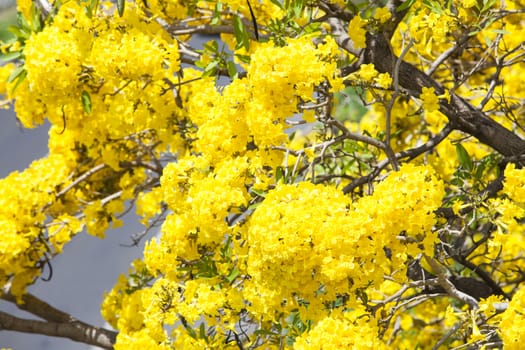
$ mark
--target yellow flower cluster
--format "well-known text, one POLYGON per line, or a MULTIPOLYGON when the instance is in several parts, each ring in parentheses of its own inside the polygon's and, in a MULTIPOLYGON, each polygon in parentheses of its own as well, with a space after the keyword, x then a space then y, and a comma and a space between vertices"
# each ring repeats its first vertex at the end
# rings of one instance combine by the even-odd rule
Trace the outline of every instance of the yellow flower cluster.
POLYGON ((375 68, 373 64, 363 64, 358 71, 349 76, 349 78, 355 78, 361 80, 365 83, 372 83, 384 89, 390 88, 392 83, 392 79, 388 73, 379 73, 375 68))
MULTIPOLYGON (((10 237, 1 244, 0 278, 3 282, 12 281, 11 292, 18 295, 41 273, 42 261, 60 253, 64 245, 85 227, 89 233, 102 238, 109 227, 117 227, 122 223, 115 216, 125 210, 125 201, 134 197, 138 185, 143 186, 147 173, 139 167, 132 169, 130 165, 136 162, 144 164, 169 149, 175 152, 183 145, 182 137, 174 131, 178 124, 178 107, 170 88, 178 79, 174 76, 179 70, 178 44, 154 21, 147 21, 130 5, 122 19, 116 19, 103 7, 92 18, 88 18, 84 6, 76 2, 68 2, 60 7, 52 22, 25 41, 23 69, 27 72, 26 78, 14 89, 14 81, 3 87, 9 98, 14 99, 18 118, 25 127, 33 127, 48 119, 51 123, 48 157, 34 163, 22 173, 15 173, 1 182, 5 214, 1 216, 10 237)), ((2 69, 3 75, 16 67, 10 65, 2 69)))
MULTIPOLYGON (((191 324, 204 317, 209 326, 213 326, 220 320, 223 325, 233 325, 236 320, 230 318, 238 314, 245 306, 246 295, 239 289, 227 286, 224 281, 236 271, 246 273, 245 258, 246 250, 239 238, 246 238, 245 227, 228 224, 229 218, 248 206, 254 194, 247 191, 250 186, 265 190, 274 180, 273 169, 283 161, 282 153, 271 148, 286 142, 285 119, 297 112, 297 104, 300 100, 307 101, 312 99, 315 86, 326 81, 335 89, 340 87, 340 79, 336 77, 337 45, 328 37, 324 43, 315 45, 309 36, 294 39, 290 39, 284 47, 277 47, 271 42, 256 46, 247 69, 247 78, 233 80, 226 88, 218 90, 213 79, 205 78, 180 87, 180 95, 185 101, 188 121, 193 125, 187 130, 191 138, 191 152, 180 152, 177 160, 164 166, 159 189, 143 195, 139 201, 139 210, 149 218, 159 211, 158 203, 160 198, 171 211, 162 226, 160 237, 147 243, 144 252, 144 269, 157 278, 153 286, 128 294, 123 291, 129 288, 129 281, 123 279, 107 296, 103 308, 105 317, 117 325, 123 334, 119 335, 117 346, 123 347, 135 336, 142 337, 139 328, 150 329, 155 324, 166 322, 164 318, 175 313, 191 324), (149 304, 149 295, 156 295, 156 285, 170 285, 174 283, 180 286, 174 294, 171 311, 160 312, 149 304), (234 249, 233 260, 224 260, 225 240, 227 249, 234 249), (208 278, 190 277, 194 274, 210 276, 208 278), (139 313, 143 316, 133 321, 134 313, 139 313), (137 305, 130 312, 124 311, 132 305, 137 305), (296 62, 301 62, 300 70, 296 62)), ((175 329, 173 335, 177 343, 192 348, 201 346, 199 338, 182 336, 180 329, 175 329)), ((201 74, 186 68, 183 74, 188 81, 201 74)), ((226 333, 226 328, 224 334, 218 333, 216 337, 220 343, 226 333)))
POLYGON ((378 329, 373 320, 369 320, 365 318, 352 319, 348 314, 344 314, 338 317, 327 317, 314 326, 310 331, 297 338, 292 349, 297 350, 332 349, 386 349, 386 345, 377 338, 378 329))
MULTIPOLYGON (((164 142, 173 140, 172 133, 165 128, 177 107, 172 95, 165 92, 168 88, 166 81, 176 81, 172 74, 179 70, 179 59, 176 41, 168 36, 157 23, 141 20, 137 12, 130 8, 121 20, 109 19, 103 13, 91 19, 85 15, 82 6, 76 3, 68 3, 61 7, 52 24, 27 40, 24 52, 27 77, 11 96, 17 100, 15 106, 18 117, 24 125, 30 127, 42 123, 45 116, 55 125, 74 133, 77 142, 91 144, 96 140, 102 141, 106 138, 116 139, 138 132, 154 128, 164 142), (61 42, 61 46, 49 45, 57 40, 61 42), (82 128, 88 122, 91 128, 82 128)), ((109 156, 114 150, 104 152, 109 156)), ((90 152, 103 152, 99 149, 90 152)))
MULTIPOLYGON (((521 168, 517 169, 515 163, 509 163, 505 169, 505 176, 503 192, 513 201, 520 204, 525 205, 525 170, 521 168)), ((522 215, 515 215, 520 217, 524 215, 522 215)))
POLYGON ((51 229, 47 233, 45 225, 48 213, 44 212, 42 208, 51 207, 55 200, 55 183, 67 182, 67 169, 64 165, 64 159, 59 155, 54 155, 34 162, 22 173, 14 172, 0 181, 0 223, 3 229, 2 238, 0 242, 0 284, 4 285, 11 280, 11 291, 14 295, 21 296, 24 292, 27 285, 31 283, 40 274, 40 270, 35 263, 61 251, 63 245, 68 242, 69 238, 80 231, 81 227, 75 218, 68 215, 61 215, 55 219, 55 223, 51 225, 51 229), (47 242, 48 238, 51 248, 47 242))
POLYGON ((525 192, 524 169, 516 169, 515 164, 509 163, 505 169, 505 178, 501 194, 505 197, 493 199, 489 202, 489 207, 497 214, 494 222, 498 228, 494 235, 490 245, 486 249, 485 253, 475 260, 478 263, 482 263, 496 259, 498 268, 496 275, 498 280, 507 281, 511 281, 518 278, 520 269, 525 269, 525 262, 521 259, 516 259, 516 257, 522 257, 525 250, 525 245, 522 238, 525 232, 525 228, 520 222, 525 216, 525 201, 523 195, 525 192))
MULTIPOLYGON (((297 348, 315 348, 328 327, 342 330, 330 340, 334 345, 359 343, 374 346, 381 344, 372 335, 378 332, 373 320, 358 319, 358 312, 336 317, 330 315, 325 303, 335 301, 339 295, 350 293, 346 306, 360 309, 359 303, 352 291, 368 287, 370 283, 379 285, 385 273, 401 281, 406 280, 403 264, 407 256, 431 251, 435 237, 431 230, 435 220, 432 212, 440 205, 444 186, 431 174, 431 168, 405 165, 399 173, 394 173, 376 187, 376 193, 353 203, 334 187, 300 183, 296 185, 281 185, 268 192, 263 202, 241 228, 229 228, 211 217, 200 217, 217 226, 206 226, 204 221, 194 221, 191 215, 206 215, 197 211, 210 208, 210 204, 200 205, 195 196, 186 197, 198 183, 187 188, 189 178, 199 177, 204 184, 209 180, 197 163, 188 164, 182 161, 167 168, 166 180, 174 192, 168 203, 184 205, 168 218, 163 227, 163 234, 158 242, 151 241, 145 249, 145 266, 138 262, 134 271, 151 271, 159 277, 152 287, 125 293, 133 284, 122 276, 114 290, 107 295, 103 307, 104 316, 122 332, 116 345, 123 348, 133 339, 162 342, 167 339, 152 336, 159 324, 174 324, 178 315, 191 325, 204 317, 207 328, 220 322, 222 329, 211 341, 219 341, 236 321, 233 317, 244 308, 255 319, 279 322, 280 316, 298 309, 305 320, 315 320, 316 326, 297 340, 297 348), (240 235, 246 243, 231 245, 232 255, 238 259, 237 268, 249 278, 237 286, 223 283, 234 266, 221 263, 218 255, 214 252, 214 264, 219 274, 216 278, 195 278, 186 280, 192 261, 197 265, 203 248, 219 249, 227 232, 232 236, 240 235), (186 261, 189 265, 185 268, 174 270, 175 261, 186 261), (378 255, 387 246, 391 254, 378 255), (173 172, 176 166, 181 166, 177 173, 173 172), (169 307, 158 304, 163 300, 169 307), (190 211, 189 216, 183 216, 185 211, 190 211), (359 335, 354 334, 359 329, 359 335)), ((179 345, 190 348, 202 346, 200 337, 189 336, 176 327, 172 335, 179 345)), ((218 195, 208 189, 205 193, 213 199, 218 195)), ((220 188, 235 189, 234 182, 220 188)))
MULTIPOLYGON (((198 245, 214 245, 220 243, 229 228, 224 220, 231 210, 246 205, 249 199, 245 186, 255 181, 264 181, 265 167, 271 169, 282 162, 282 154, 269 148, 283 143, 286 139, 284 119, 296 112, 298 99, 310 100, 315 85, 327 80, 336 86, 334 55, 335 42, 329 39, 325 45, 314 46, 309 38, 303 37, 291 41, 285 48, 276 48, 271 43, 261 45, 252 56, 247 78, 234 81, 220 93, 215 89, 213 79, 202 80, 180 92, 192 97, 188 107, 189 117, 197 127, 194 150, 199 156, 192 154, 182 155, 176 163, 168 164, 164 170, 161 182, 165 201, 174 212, 166 221, 162 230, 164 234, 161 245, 169 245, 163 251, 167 250, 176 256, 195 259, 198 245), (299 54, 305 63, 300 71, 286 59, 299 54), (250 141, 254 144, 256 150, 249 150, 250 141), (298 90, 289 89, 290 86, 296 86, 298 90)), ((156 261, 157 243, 151 242, 146 251, 146 261, 156 261)), ((150 268, 154 272, 159 267, 153 264, 150 268)), ((265 188, 264 182, 256 185, 265 188)))
POLYGON ((407 165, 398 173, 392 174, 376 187, 375 193, 352 204, 334 188, 303 183, 296 185, 281 185, 267 195, 264 202, 254 212, 249 222, 248 235, 249 246, 247 259, 248 273, 252 278, 247 282, 245 291, 254 313, 263 314, 284 308, 290 311, 297 308, 303 300, 308 300, 308 318, 322 317, 322 300, 332 300, 349 289, 349 285, 354 288, 365 288, 372 282, 378 285, 384 274, 399 273, 395 276, 404 280, 403 265, 408 255, 415 256, 422 251, 432 255, 435 237, 431 230, 435 220, 433 211, 439 207, 444 193, 443 184, 433 176, 430 168, 407 165), (392 254, 376 254, 387 246, 392 254), (322 288, 324 298, 314 298, 322 288))
POLYGON ((356 49, 361 49, 366 48, 366 27, 368 22, 358 15, 357 15, 350 21, 348 30, 349 36, 352 39, 353 45, 356 49))
MULTIPOLYGON (((456 27, 456 19, 449 9, 444 8, 439 11, 434 11, 420 3, 411 8, 415 10, 406 26, 402 23, 399 33, 407 30, 415 42, 415 46, 420 54, 422 54, 429 58, 435 58, 442 52, 452 45, 448 36, 456 27)), ((403 41, 400 37, 394 37, 393 41, 398 40, 403 41)))
POLYGON ((422 100, 425 111, 429 113, 435 111, 439 109, 439 100, 434 91, 434 87, 430 88, 424 87, 422 89, 422 94, 421 92, 420 99, 422 100))
POLYGON ((504 313, 501 316, 501 322, 499 325, 499 333, 503 341, 504 349, 509 350, 517 350, 521 349, 525 340, 525 336, 523 329, 525 326, 525 317, 523 313, 525 306, 525 288, 522 287, 513 297, 504 313))
MULTIPOLYGON (((446 198, 457 195, 453 208, 459 222, 469 216, 460 210, 471 205, 458 181, 443 184, 460 173, 454 144, 445 140, 429 154, 388 174, 382 172, 368 183, 368 194, 344 195, 338 185, 309 183, 316 172, 330 171, 327 158, 338 158, 344 181, 370 171, 381 159, 363 143, 342 139, 338 120, 319 115, 322 109, 332 116, 336 105, 328 94, 344 88, 336 65, 349 63, 326 28, 311 20, 325 15, 302 2, 252 1, 254 19, 246 1, 154 1, 127 3, 122 17, 112 16, 113 4, 103 2, 96 12, 88 13, 81 2, 65 2, 40 32, 1 50, 7 53, 21 49, 26 78, 13 90, 14 82, 0 85, 0 90, 13 99, 20 123, 31 128, 48 120, 51 124, 48 156, 0 181, 0 222, 5 232, 0 244, 0 285, 11 285, 10 292, 20 297, 40 273, 45 260, 61 253, 65 245, 83 229, 103 239, 107 228, 120 226, 119 213, 125 212, 127 201, 135 201, 142 223, 149 226, 163 212, 160 234, 145 244, 144 257, 106 294, 102 307, 103 317, 120 332, 114 349, 226 348, 259 346, 304 349, 333 348, 387 348, 377 333, 390 337, 392 348, 431 347, 458 321, 469 321, 468 342, 482 341, 484 334, 475 323, 481 312, 496 327, 495 297, 480 302, 480 313, 464 313, 442 297, 405 309, 372 301, 398 292, 407 282, 406 262, 423 253, 433 257, 440 223, 434 214, 446 198), (229 32, 234 18, 249 28, 252 19, 258 22, 262 40, 232 51, 245 71, 227 83, 180 64, 190 62, 199 55, 181 42, 189 38, 170 34, 178 25, 218 23, 229 32), (295 120, 312 122, 331 119, 313 141, 301 136, 290 137, 289 124, 295 120), (381 312, 391 308, 397 329, 383 329, 369 309, 382 306, 381 312), (283 167, 307 164, 312 173, 299 178, 281 176, 283 167), (234 337, 244 322, 251 326, 250 335, 234 337), (291 27, 278 33, 280 20, 290 20, 291 27), (285 159, 283 148, 294 154, 285 159)), ((391 75, 378 72, 373 64, 364 64, 348 78, 356 80, 354 94, 375 105, 360 120, 361 131, 384 141, 387 119, 393 152, 421 145, 445 126, 446 118, 438 112, 440 99, 433 88, 423 87, 419 102, 406 96, 404 89, 393 90, 391 75)), ((494 223, 498 228, 471 263, 493 265, 495 283, 518 280, 525 267, 522 257, 525 209, 525 172, 510 163, 505 170, 504 188, 497 197, 476 208, 477 224, 494 223)), ((427 69, 438 55, 450 47, 458 22, 481 11, 473 1, 463 1, 457 15, 435 2, 415 1, 390 43, 398 54, 407 45, 406 35, 416 42, 403 59, 427 69)), ((347 30, 355 48, 365 48, 367 31, 376 31, 392 17, 387 7, 354 15, 347 30)), ((475 35, 479 42, 500 40, 490 52, 503 53, 522 42, 501 32, 505 28, 522 34, 523 22, 509 15, 508 24, 497 23, 475 35)), ((523 291, 516 293, 502 317, 500 335, 508 348, 521 343, 519 331, 523 321, 519 313, 523 291)), ((516 80, 493 87, 493 98, 484 108, 494 110, 505 96, 523 98, 523 84, 516 80)), ((453 90, 462 94, 469 86, 482 84, 495 71, 479 66, 480 71, 453 90)), ((464 144, 476 170, 487 150, 468 140, 464 144)), ((519 76, 525 72, 524 64, 505 64, 500 74, 519 76)), ((516 112, 516 120, 495 115, 508 128, 519 126, 523 118, 516 112)), ((438 80, 453 62, 447 62, 431 75, 438 80)), ((1 68, 0 77, 7 78, 16 65, 1 68)), ((28 0, 18 4, 27 17, 31 9, 28 0)), ((223 34, 222 39, 235 47, 235 35, 223 34)), ((205 52, 201 64, 217 58, 205 52)), ((508 52, 506 59, 519 58, 518 53, 508 52)), ((520 103, 508 107, 520 111, 520 103)), ((462 55, 478 48, 469 46, 462 55)), ((510 1, 509 9, 520 5, 510 1)))

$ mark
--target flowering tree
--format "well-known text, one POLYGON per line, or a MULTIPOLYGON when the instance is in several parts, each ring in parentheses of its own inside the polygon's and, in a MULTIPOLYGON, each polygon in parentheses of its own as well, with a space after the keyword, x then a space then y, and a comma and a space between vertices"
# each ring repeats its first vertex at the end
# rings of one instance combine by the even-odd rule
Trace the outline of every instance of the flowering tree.
POLYGON ((525 340, 525 287, 525 169, 525 83, 525 2, 518 0, 404 1, 222 0, 72 1, 20 0, 18 26, 11 28, 16 38, 2 46, 4 58, 13 62, 1 68, 4 105, 13 104, 21 125, 33 128, 47 119, 51 125, 48 156, 33 162, 25 171, 13 173, 0 182, 0 273, 1 297, 40 318, 28 321, 0 311, 0 328, 67 338, 110 349, 230 349, 449 348, 518 348, 525 340), (115 331, 84 324, 25 291, 42 276, 42 271, 83 231, 103 239, 108 228, 120 226, 120 216, 134 207, 146 229, 132 241, 147 240, 143 255, 105 296, 100 312, 115 331), (200 34, 212 39, 199 47, 193 37, 200 34))

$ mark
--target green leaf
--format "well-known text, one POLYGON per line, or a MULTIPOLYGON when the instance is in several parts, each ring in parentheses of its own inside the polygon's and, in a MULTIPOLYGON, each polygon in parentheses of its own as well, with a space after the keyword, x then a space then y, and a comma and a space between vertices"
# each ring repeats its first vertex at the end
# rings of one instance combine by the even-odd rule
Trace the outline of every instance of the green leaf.
POLYGON ((92 110, 92 105, 91 98, 88 92, 84 91, 82 91, 81 98, 84 111, 88 114, 90 114, 92 110))
POLYGON ((510 32, 502 29, 492 29, 494 30, 490 30, 494 33, 499 34, 506 35, 510 34, 510 32))
POLYGON ((42 29, 41 15, 40 8, 34 5, 34 3, 33 3, 31 11, 32 21, 32 31, 36 33, 36 32, 40 32, 42 29))
POLYGON ((218 61, 220 60, 214 60, 207 65, 202 76, 204 79, 204 77, 208 77, 214 75, 217 70, 218 67, 220 62, 218 61))
POLYGON ((193 339, 198 340, 197 334, 194 329, 188 326, 189 327, 185 327, 185 328, 188 333, 193 339))
POLYGON ((15 42, 20 41, 15 36, 11 35, 9 35, 8 38, 6 38, 3 40, 2 41, 3 44, 7 46, 8 45, 14 44, 15 42))
POLYGON ((230 77, 232 80, 236 78, 238 74, 236 66, 234 62, 232 61, 228 61, 227 63, 227 67, 228 73, 230 77))
POLYGON ((204 49, 210 52, 211 53, 217 53, 218 51, 218 45, 217 41, 213 40, 204 44, 204 49))
POLYGON ((301 17, 304 6, 304 4, 302 0, 295 0, 292 5, 292 12, 295 18, 296 17, 301 17))
POLYGON ((25 30, 29 32, 30 32, 31 27, 21 12, 18 12, 17 15, 17 22, 20 27, 25 30))
POLYGON ((403 10, 407 9, 412 6, 415 2, 415 0, 406 0, 406 1, 401 4, 401 5, 397 7, 396 11, 399 12, 403 11, 403 10))
POLYGON ((94 14, 95 15, 99 5, 99 0, 90 0, 88 6, 86 6, 86 13, 88 17, 88 18, 92 18, 94 14))
POLYGON ((7 28, 9 32, 13 34, 17 37, 23 39, 27 39, 30 37, 30 33, 27 29, 19 27, 14 25, 11 25, 7 28))
POLYGON ((459 161, 462 167, 469 171, 473 170, 473 162, 470 156, 465 148, 459 143, 457 143, 456 146, 456 151, 458 158, 459 161))
POLYGON ((122 17, 124 12, 125 6, 125 0, 117 0, 117 8, 119 16, 122 17))
POLYGON ((249 35, 244 26, 240 17, 238 16, 234 16, 233 27, 234 25, 234 35, 237 41, 236 49, 243 47, 247 50, 249 50, 249 35))
POLYGON ((230 283, 232 283, 239 275, 240 274, 238 269, 236 268, 238 267, 234 267, 232 271, 230 273, 226 278, 226 280, 230 283))
POLYGON ((232 254, 232 240, 231 236, 228 236, 227 240, 221 248, 220 250, 220 254, 222 259, 230 259, 232 254))
POLYGON ((258 196, 263 197, 263 199, 266 195, 266 193, 262 190, 257 189, 253 188, 251 188, 250 191, 258 196))
POLYGON ((321 26, 321 23, 319 22, 312 22, 314 23, 310 23, 304 27, 303 31, 307 34, 319 31, 321 26))
POLYGON ((254 203, 248 206, 247 211, 252 211, 254 210, 261 205, 261 202, 258 202, 254 203))
POLYGON ((456 177, 451 180, 450 179, 450 184, 451 184, 458 187, 462 187, 464 183, 464 180, 458 177, 456 177))
POLYGON ((13 88, 12 87, 12 92, 14 92, 19 85, 24 81, 27 75, 27 72, 23 66, 20 66, 12 72, 10 76, 7 80, 8 83, 14 81, 16 78, 16 82, 13 88))
POLYGON ((429 9, 431 10, 431 12, 438 14, 443 14, 444 11, 442 7, 441 6, 440 2, 431 0, 423 0, 423 5, 429 9))
POLYGON ((241 62, 246 63, 250 63, 251 57, 249 55, 245 55, 235 54, 235 58, 236 56, 241 62))
POLYGON ((481 180, 482 176, 487 164, 483 162, 476 167, 475 172, 475 177, 480 180, 481 180))
POLYGON ((199 330, 199 335, 201 339, 207 339, 205 325, 203 321, 200 325, 199 330))
POLYGON ((215 5, 215 8, 212 19, 210 23, 213 27, 213 25, 217 25, 220 23, 222 8, 222 4, 219 0, 215 5))
POLYGON ((492 46, 493 42, 492 39, 485 35, 484 35, 483 39, 484 39, 486 46, 488 47, 492 46))
POLYGON ((276 0, 270 0, 271 2, 272 3, 277 6, 281 9, 283 9, 283 6, 280 1, 276 0))
POLYGON ((236 38, 237 41, 240 42, 242 41, 242 34, 244 30, 244 27, 241 18, 238 16, 234 16, 233 24, 234 30, 234 34, 236 38))
POLYGON ((22 52, 20 51, 16 51, 14 52, 10 52, 6 54, 0 56, 0 59, 5 62, 6 62, 20 58, 22 56, 22 52))
POLYGON ((282 179, 285 184, 287 181, 285 177, 285 173, 284 172, 283 167, 279 166, 276 169, 276 175, 275 173, 276 181, 277 182, 278 182, 282 179))
POLYGON ((26 75, 27 73, 25 69, 24 66, 20 66, 13 70, 12 72, 6 81, 8 83, 10 83, 21 76, 25 71, 26 75))
POLYGON ((483 3, 483 9, 482 7, 481 12, 484 12, 488 10, 495 4, 497 0, 484 0, 483 3))

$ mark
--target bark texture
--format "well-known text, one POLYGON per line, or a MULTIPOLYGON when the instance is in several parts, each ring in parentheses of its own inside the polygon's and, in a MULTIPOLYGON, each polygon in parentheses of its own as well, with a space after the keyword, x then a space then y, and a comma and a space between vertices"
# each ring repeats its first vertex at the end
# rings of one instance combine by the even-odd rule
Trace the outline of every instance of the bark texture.
MULTIPOLYGON (((450 102, 441 99, 440 111, 447 117, 454 128, 472 136, 507 157, 517 156, 525 153, 525 141, 513 132, 505 128, 459 96, 451 94, 450 102)), ((384 33, 367 36, 367 48, 364 52, 364 63, 372 63, 379 72, 386 72, 393 76, 398 57, 392 53, 388 40, 384 33)), ((440 84, 426 74, 409 63, 401 62, 398 72, 399 85, 415 97, 419 96, 423 87, 433 87, 438 95, 443 94, 445 90, 440 84)))

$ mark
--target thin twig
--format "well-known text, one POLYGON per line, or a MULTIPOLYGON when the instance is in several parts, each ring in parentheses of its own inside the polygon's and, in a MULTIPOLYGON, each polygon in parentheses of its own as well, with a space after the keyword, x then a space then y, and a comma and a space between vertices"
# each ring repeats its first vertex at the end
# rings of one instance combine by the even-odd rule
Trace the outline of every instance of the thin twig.
POLYGON ((467 320, 463 320, 458 322, 440 339, 439 340, 432 348, 432 350, 436 350, 438 349, 455 333, 467 322, 467 320))
POLYGON ((441 287, 443 287, 448 294, 453 297, 469 305, 473 309, 475 310, 479 308, 478 302, 471 296, 458 290, 448 279, 445 275, 445 273, 442 268, 434 259, 430 257, 425 254, 424 256, 427 263, 431 266, 433 271, 436 275, 439 281, 441 287))
POLYGON ((59 192, 56 196, 58 198, 62 197, 64 195, 70 190, 77 185, 88 178, 92 175, 102 170, 108 166, 104 163, 102 163, 90 169, 83 174, 77 178, 71 183, 59 192))
MULTIPOLYGON (((393 151, 391 147, 391 118, 392 110, 397 99, 400 93, 399 78, 399 71, 401 63, 408 52, 413 45, 413 40, 411 39, 406 47, 404 47, 400 55, 396 60, 394 67, 393 77, 394 91, 391 99, 386 107, 385 138, 385 151, 390 154, 393 154, 393 151)), ((399 165, 395 156, 394 157, 390 156, 391 163, 392 167, 395 171, 399 171, 399 165)))

